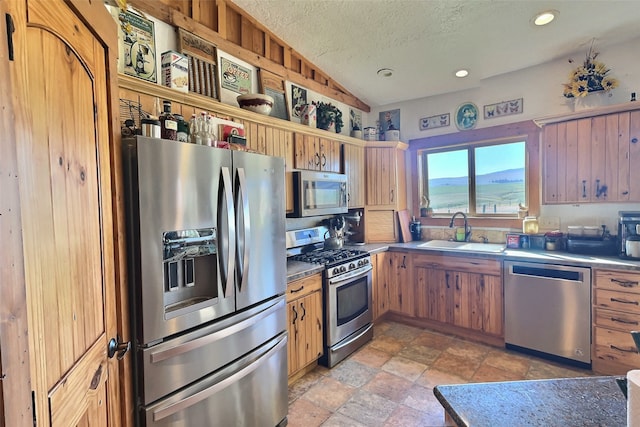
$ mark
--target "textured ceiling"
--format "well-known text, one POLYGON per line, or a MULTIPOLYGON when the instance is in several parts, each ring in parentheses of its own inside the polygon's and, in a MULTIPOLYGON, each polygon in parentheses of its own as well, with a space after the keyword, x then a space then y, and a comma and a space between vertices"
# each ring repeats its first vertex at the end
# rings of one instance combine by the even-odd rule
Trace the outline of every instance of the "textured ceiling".
POLYGON ((271 0, 231 0, 276 35, 360 99, 373 107, 481 86, 484 79, 587 51, 593 38, 598 49, 640 36, 640 0, 510 0, 271 0), (544 27, 536 27, 530 22, 534 14, 550 8, 561 12, 552 23, 544 27), (394 69, 393 77, 382 79, 375 74, 381 67, 394 69), (465 79, 456 78, 453 74, 458 68, 467 68, 471 74, 465 79))

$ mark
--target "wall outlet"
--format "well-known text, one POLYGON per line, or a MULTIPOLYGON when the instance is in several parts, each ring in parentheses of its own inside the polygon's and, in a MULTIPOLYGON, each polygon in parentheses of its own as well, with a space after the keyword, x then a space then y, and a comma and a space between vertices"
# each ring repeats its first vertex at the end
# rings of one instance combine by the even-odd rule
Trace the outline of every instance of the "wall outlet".
POLYGON ((543 230, 559 230, 560 228, 560 219, 559 217, 549 216, 542 216, 538 218, 538 220, 539 228, 543 230))

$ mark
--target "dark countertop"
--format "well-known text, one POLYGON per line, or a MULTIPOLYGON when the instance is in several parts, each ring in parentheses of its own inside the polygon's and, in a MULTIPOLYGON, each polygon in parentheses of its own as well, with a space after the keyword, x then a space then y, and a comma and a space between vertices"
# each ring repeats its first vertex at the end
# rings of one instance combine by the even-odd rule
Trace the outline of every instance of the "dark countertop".
MULTIPOLYGON (((387 251, 408 251, 416 253, 430 253, 451 256, 485 258, 501 260, 505 259, 532 262, 540 262, 550 264, 555 264, 579 266, 595 268, 613 268, 621 270, 640 270, 640 261, 628 260, 612 256, 598 256, 574 254, 561 251, 524 250, 512 249, 507 249, 501 253, 487 252, 459 251, 452 249, 421 248, 418 246, 426 241, 416 241, 407 243, 378 243, 359 245, 346 245, 345 247, 367 251, 372 254, 387 251)), ((313 264, 287 260, 287 281, 290 282, 323 271, 323 267, 313 264)))
POLYGON ((434 388, 434 394, 458 427, 541 426, 547 427, 560 426, 564 427, 577 426, 605 426, 609 427, 626 426, 626 400, 615 380, 616 376, 604 377, 566 378, 558 379, 446 385, 439 385, 434 388))

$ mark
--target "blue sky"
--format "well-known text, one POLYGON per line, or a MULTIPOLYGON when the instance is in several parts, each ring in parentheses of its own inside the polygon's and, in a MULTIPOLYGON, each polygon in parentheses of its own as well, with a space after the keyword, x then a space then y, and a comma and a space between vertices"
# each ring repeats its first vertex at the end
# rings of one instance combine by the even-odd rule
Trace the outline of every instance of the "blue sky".
MULTIPOLYGON (((476 149, 476 175, 482 175, 498 171, 525 167, 524 142, 497 146, 489 146, 476 149)), ((429 179, 461 177, 467 175, 467 154, 466 150, 440 153, 429 155, 429 179)))

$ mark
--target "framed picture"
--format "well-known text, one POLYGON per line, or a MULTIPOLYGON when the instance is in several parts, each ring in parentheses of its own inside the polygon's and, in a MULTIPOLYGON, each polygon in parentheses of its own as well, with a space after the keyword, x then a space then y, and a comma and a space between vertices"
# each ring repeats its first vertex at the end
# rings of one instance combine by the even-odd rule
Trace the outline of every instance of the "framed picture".
POLYGON ((123 62, 123 66, 122 70, 124 74, 133 76, 148 81, 155 83, 157 82, 157 72, 154 29, 154 23, 134 13, 127 11, 119 11, 118 18, 120 23, 119 27, 118 25, 120 57, 123 62))
POLYGON ((220 60, 222 76, 221 81, 221 87, 240 94, 247 94, 251 93, 251 70, 248 69, 226 58, 221 56, 220 60))
POLYGON ((285 84, 283 78, 266 70, 260 69, 258 70, 259 82, 259 89, 261 93, 271 96, 274 100, 274 104, 270 114, 270 116, 279 118, 285 120, 289 120, 289 117, 285 93, 285 84))
POLYGON ((382 137, 386 131, 391 130, 400 130, 400 109, 396 109, 394 110, 384 111, 379 113, 380 129, 382 133, 380 140, 385 139, 382 137))
POLYGON ((442 127, 450 126, 450 116, 449 112, 444 114, 441 114, 433 116, 421 118, 419 120, 419 127, 421 131, 431 129, 442 127))
POLYGON ((178 46, 178 50, 182 53, 187 56, 189 63, 189 92, 195 93, 213 98, 219 101, 219 92, 220 94, 217 60, 217 51, 215 45, 206 40, 179 28, 178 46))
POLYGON ((465 102, 458 107, 454 116, 456 127, 460 130, 469 130, 475 128, 479 115, 477 106, 473 103, 469 102, 465 102))
POLYGON ((484 119, 496 118, 499 117, 516 114, 519 114, 523 112, 523 98, 513 100, 500 102, 498 103, 486 105, 484 107, 484 119))
POLYGON ((307 89, 301 87, 291 83, 290 98, 290 113, 291 120, 300 123, 302 116, 302 112, 304 105, 308 104, 307 95, 307 89))
POLYGON ((362 130, 362 115, 360 111, 352 108, 350 110, 350 130, 354 130, 355 126, 357 129, 362 130))

